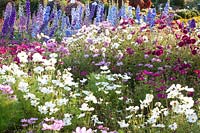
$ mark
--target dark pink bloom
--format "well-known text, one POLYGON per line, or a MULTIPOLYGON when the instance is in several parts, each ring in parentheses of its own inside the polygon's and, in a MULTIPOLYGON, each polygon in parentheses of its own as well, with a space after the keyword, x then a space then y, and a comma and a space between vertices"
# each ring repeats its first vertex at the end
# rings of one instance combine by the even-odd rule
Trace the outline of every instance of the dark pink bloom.
POLYGON ((130 55, 134 54, 134 52, 132 48, 128 47, 126 50, 126 52, 130 55))

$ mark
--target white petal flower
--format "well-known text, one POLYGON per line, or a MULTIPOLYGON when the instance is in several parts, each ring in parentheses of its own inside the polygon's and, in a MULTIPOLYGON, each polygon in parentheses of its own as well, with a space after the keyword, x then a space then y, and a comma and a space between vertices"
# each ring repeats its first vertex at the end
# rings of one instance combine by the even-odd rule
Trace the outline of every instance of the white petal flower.
POLYGON ((188 114, 187 117, 187 121, 190 123, 195 123, 198 119, 197 114, 195 113, 191 113, 193 114, 188 114))
POLYGON ((175 131, 177 129, 177 125, 178 124, 174 123, 168 126, 170 129, 175 131))
POLYGON ((126 120, 120 120, 122 121, 118 121, 118 123, 120 126, 120 128, 126 128, 130 125, 124 121, 126 120))

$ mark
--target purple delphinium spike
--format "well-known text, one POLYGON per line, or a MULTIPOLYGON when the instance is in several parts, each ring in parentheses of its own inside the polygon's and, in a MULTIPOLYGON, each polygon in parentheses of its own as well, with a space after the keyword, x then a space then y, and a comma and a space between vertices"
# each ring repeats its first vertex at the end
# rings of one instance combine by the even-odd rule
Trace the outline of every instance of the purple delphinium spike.
POLYGON ((167 16, 169 12, 169 3, 168 1, 165 5, 164 10, 162 13, 162 15, 167 16))
POLYGON ((46 34, 48 31, 48 24, 49 20, 50 10, 51 9, 50 6, 47 6, 44 11, 43 19, 43 23, 41 27, 40 26, 40 31, 46 34))
POLYGON ((16 10, 14 5, 13 4, 11 15, 9 21, 9 29, 10 35, 10 39, 12 39, 14 34, 14 25, 16 18, 16 10))
POLYGON ((140 15, 140 8, 141 7, 137 6, 136 11, 136 19, 138 24, 140 24, 140 18, 141 20, 140 15))
POLYGON ((31 16, 30 5, 30 0, 26 0, 26 10, 27 20, 27 24, 26 29, 28 32, 29 28, 29 24, 31 16))
POLYGON ((95 20, 95 24, 97 24, 98 26, 99 22, 103 21, 102 20, 102 17, 103 13, 102 15, 102 10, 104 10, 104 5, 102 4, 98 4, 97 7, 97 11, 95 20))
POLYGON ((90 18, 91 22, 93 18, 94 17, 97 6, 97 2, 93 2, 90 6, 90 18))
POLYGON ((9 2, 6 7, 6 9, 4 15, 4 23, 2 29, 2 36, 6 36, 8 34, 9 28, 9 20, 11 15, 12 9, 12 4, 13 3, 9 2))
POLYGON ((88 3, 86 6, 85 13, 84 24, 88 26, 90 23, 91 25, 90 14, 90 7, 88 3))
POLYGON ((58 24, 59 20, 58 17, 59 19, 58 12, 55 8, 53 11, 54 13, 53 26, 51 27, 49 37, 52 37, 56 31, 57 27, 58 29, 58 24))
POLYGON ((26 29, 26 17, 25 16, 21 16, 19 19, 19 32, 24 32, 26 29))

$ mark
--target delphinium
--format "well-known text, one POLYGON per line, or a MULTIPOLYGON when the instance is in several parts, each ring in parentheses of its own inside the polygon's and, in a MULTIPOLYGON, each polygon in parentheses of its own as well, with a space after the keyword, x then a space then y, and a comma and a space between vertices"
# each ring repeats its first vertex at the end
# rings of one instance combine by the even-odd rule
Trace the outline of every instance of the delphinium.
POLYGON ((139 25, 141 22, 140 11, 140 7, 138 6, 137 5, 136 12, 136 21, 139 25))
POLYGON ((53 13, 54 13, 54 17, 52 25, 50 29, 49 37, 52 37, 54 34, 59 25, 59 21, 60 13, 59 15, 57 9, 54 8, 53 13))
POLYGON ((51 10, 50 6, 47 6, 44 10, 43 23, 41 27, 40 26, 40 31, 45 34, 49 33, 48 32, 48 25, 49 21, 50 11, 51 10))
POLYGON ((13 3, 11 14, 9 21, 9 34, 10 32, 9 38, 12 39, 14 35, 14 25, 16 18, 16 10, 14 5, 13 3))
POLYGON ((124 4, 120 9, 118 15, 118 17, 123 19, 127 19, 126 8, 126 6, 124 4))
POLYGON ((109 8, 107 19, 108 23, 109 22, 114 26, 118 25, 117 24, 117 13, 118 11, 116 6, 114 5, 111 7, 109 7, 109 8))
POLYGON ((95 20, 95 24, 99 25, 97 24, 100 22, 102 22, 103 14, 104 9, 104 5, 102 4, 98 4, 97 7, 97 11, 95 20))
POLYGON ((85 9, 85 15, 84 20, 84 24, 88 26, 90 23, 91 25, 90 12, 90 8, 89 4, 86 4, 85 9))
POLYGON ((27 20, 26 22, 27 17, 24 15, 24 10, 23 6, 21 2, 19 2, 19 8, 18 12, 19 20, 19 24, 18 28, 19 26, 18 30, 19 34, 24 32, 26 29, 26 24, 27 20))
POLYGON ((2 36, 4 36, 4 37, 8 35, 9 33, 9 23, 12 10, 12 3, 9 2, 6 7, 6 9, 4 15, 4 23, 2 29, 2 36))
POLYGON ((32 28, 32 37, 37 37, 35 36, 41 32, 39 31, 41 26, 42 26, 43 22, 43 16, 44 18, 43 14, 44 16, 43 12, 44 14, 43 7, 40 3, 39 8, 37 12, 37 14, 35 20, 31 20, 33 21, 32 28))
POLYGON ((132 6, 128 6, 128 10, 127 8, 128 12, 127 10, 128 18, 133 18, 133 10, 132 12, 133 8, 132 6))
POLYGON ((27 18, 26 27, 26 31, 29 32, 29 25, 31 17, 30 3, 30 0, 26 0, 26 14, 27 18))

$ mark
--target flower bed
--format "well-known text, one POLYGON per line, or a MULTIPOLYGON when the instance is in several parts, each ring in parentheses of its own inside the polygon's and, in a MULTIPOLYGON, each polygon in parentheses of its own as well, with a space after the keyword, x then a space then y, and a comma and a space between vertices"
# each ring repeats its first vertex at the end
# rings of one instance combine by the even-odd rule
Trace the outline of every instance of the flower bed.
POLYGON ((136 11, 136 20, 131 18, 126 19, 122 19, 115 25, 107 21, 101 22, 77 29, 77 33, 69 37, 56 38, 57 36, 50 38, 46 35, 40 34, 32 41, 25 39, 17 42, 11 41, 7 45, 7 40, 3 38, 1 43, 6 45, 0 47, 0 102, 0 132, 46 132, 50 131, 55 132, 66 132, 85 133, 100 132, 104 133, 149 132, 198 132, 199 128, 199 118, 200 106, 199 101, 200 91, 200 67, 199 63, 200 51, 199 47, 200 43, 200 37, 199 24, 192 20, 185 24, 179 21, 172 21, 171 16, 165 11, 161 17, 155 19, 155 10, 150 10, 149 20, 146 22, 141 21, 138 9, 136 11))

